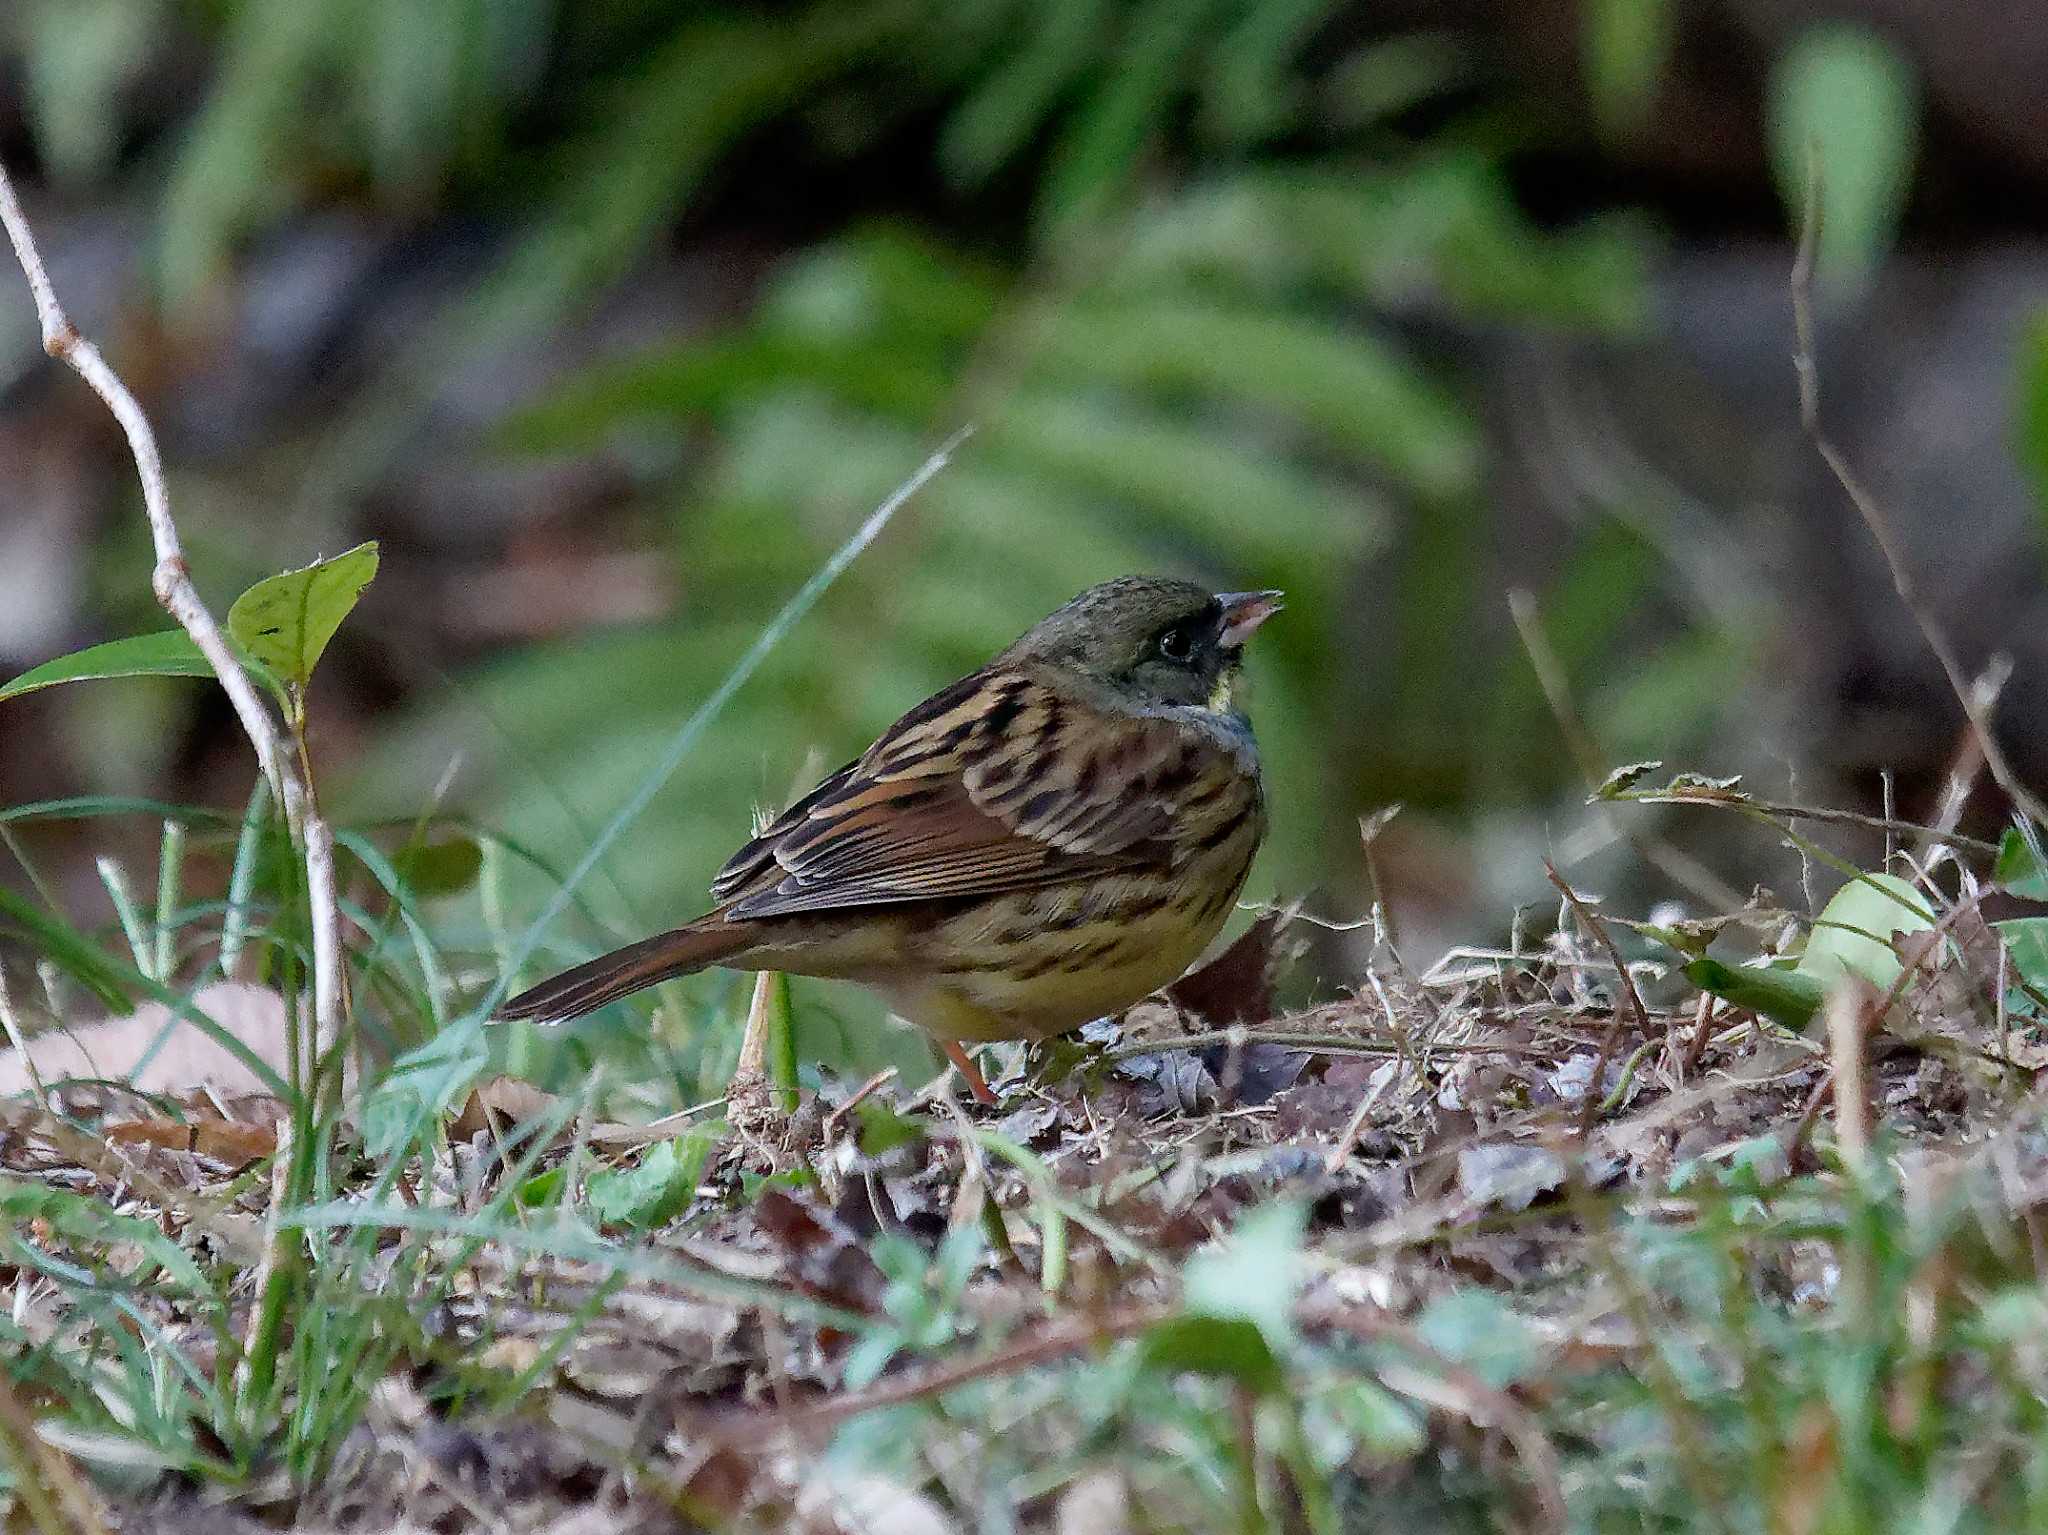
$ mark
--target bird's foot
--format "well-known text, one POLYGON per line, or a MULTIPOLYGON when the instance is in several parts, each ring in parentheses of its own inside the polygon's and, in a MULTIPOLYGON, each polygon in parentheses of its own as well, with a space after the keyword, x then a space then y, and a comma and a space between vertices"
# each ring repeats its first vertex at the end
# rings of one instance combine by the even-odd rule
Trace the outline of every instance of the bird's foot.
POLYGON ((985 1106, 996 1106, 999 1100, 987 1083, 962 1044, 956 1041, 941 1041, 941 1049, 968 1087, 977 1102, 985 1106))

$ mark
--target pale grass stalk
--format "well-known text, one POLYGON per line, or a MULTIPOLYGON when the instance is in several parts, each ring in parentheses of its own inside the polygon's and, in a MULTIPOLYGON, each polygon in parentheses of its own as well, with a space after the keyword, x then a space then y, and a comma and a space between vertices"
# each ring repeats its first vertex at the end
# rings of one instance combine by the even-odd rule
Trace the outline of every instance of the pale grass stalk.
POLYGON ((55 1103, 41 1076, 34 1058, 21 1031, 14 1008, 5 967, 0 965, 0 1031, 4 1033, 22 1062, 37 1099, 46 1109, 55 1112, 55 1103))

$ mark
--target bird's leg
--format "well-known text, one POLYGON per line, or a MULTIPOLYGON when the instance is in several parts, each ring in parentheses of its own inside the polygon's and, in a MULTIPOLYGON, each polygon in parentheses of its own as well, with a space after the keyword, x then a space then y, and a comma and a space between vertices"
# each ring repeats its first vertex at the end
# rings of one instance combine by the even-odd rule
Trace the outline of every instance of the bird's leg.
POLYGON ((1000 1101, 989 1087, 962 1045, 958 1041, 947 1040, 940 1042, 942 1050, 966 1083, 978 1103, 995 1106, 1000 1101))

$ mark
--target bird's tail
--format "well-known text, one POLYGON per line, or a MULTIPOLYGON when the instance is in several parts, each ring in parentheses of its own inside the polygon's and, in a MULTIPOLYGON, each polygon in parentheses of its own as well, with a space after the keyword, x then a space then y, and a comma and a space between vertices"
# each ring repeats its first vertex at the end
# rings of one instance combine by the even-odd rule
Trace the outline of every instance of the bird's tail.
POLYGON ((725 921, 715 913, 700 921, 626 946, 572 968, 510 999, 499 1008, 493 1021, 530 1021, 544 1026, 565 1023, 661 981, 688 974, 731 956, 754 940, 751 924, 725 921))

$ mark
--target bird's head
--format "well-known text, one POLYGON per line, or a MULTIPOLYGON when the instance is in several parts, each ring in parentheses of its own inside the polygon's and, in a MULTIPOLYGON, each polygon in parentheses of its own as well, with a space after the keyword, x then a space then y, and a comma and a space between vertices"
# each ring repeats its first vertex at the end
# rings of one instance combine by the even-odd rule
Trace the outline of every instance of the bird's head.
POLYGON ((1139 705, 1190 705, 1233 714, 1232 689, 1248 636, 1282 607, 1280 591, 1213 593, 1196 584, 1171 578, 1132 576, 1103 583, 1084 592, 1037 624, 999 657, 999 661, 1029 661, 1071 668, 1139 705))

